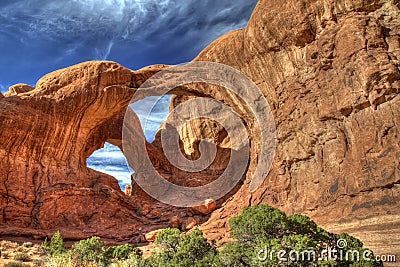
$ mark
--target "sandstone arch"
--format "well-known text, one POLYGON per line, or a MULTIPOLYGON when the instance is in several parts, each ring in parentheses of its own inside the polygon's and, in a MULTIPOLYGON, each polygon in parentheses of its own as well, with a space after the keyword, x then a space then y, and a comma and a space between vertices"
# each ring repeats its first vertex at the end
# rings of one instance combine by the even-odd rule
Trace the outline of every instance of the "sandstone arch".
MULTIPOLYGON (((218 39, 202 52, 195 60, 219 62, 232 66, 244 73, 257 83, 272 107, 278 132, 278 144, 276 157, 272 171, 260 189, 253 193, 247 191, 248 180, 202 227, 209 237, 219 239, 226 238, 227 218, 239 212, 241 207, 267 202, 289 213, 303 213, 309 215, 319 223, 339 231, 344 229, 358 236, 377 253, 398 252, 399 216, 396 212, 399 201, 399 165, 400 73, 399 69, 400 47, 400 4, 398 0, 338 1, 282 1, 260 0, 246 28, 228 34, 218 39), (393 240, 384 245, 381 240, 393 240), (388 251, 379 250, 380 245, 388 251)), ((111 62, 91 62, 58 71, 41 79, 34 90, 11 97, 1 98, 0 186, 1 234, 22 234, 43 236, 54 226, 73 226, 78 231, 67 229, 69 237, 80 238, 95 234, 124 239, 139 235, 139 228, 148 225, 155 228, 168 224, 168 219, 151 219, 161 215, 151 213, 145 203, 140 203, 141 210, 118 192, 116 185, 107 176, 85 171, 82 160, 107 139, 118 145, 119 129, 108 127, 121 119, 121 108, 129 102, 134 90, 160 66, 133 72, 111 62), (75 204, 90 203, 95 209, 70 210, 61 203, 75 204), (48 207, 46 203, 57 203, 56 207, 48 207), (61 201, 76 197, 78 201, 61 201), (87 143, 71 142, 85 139, 87 143), (121 232, 112 231, 117 225, 121 232)), ((238 100, 228 99, 220 92, 209 87, 191 86, 177 89, 173 105, 199 94, 209 95, 235 106, 245 116, 247 111, 238 100)), ((189 134, 193 132, 189 126, 183 138, 184 147, 191 148, 193 143, 208 135, 204 128, 199 136, 189 134)), ((157 141, 147 147, 161 171, 163 159, 157 157, 159 150, 157 141)), ((215 140, 225 141, 224 132, 215 126, 215 140)), ((166 207, 158 206, 173 213, 183 212, 166 207)), ((253 161, 258 156, 253 152, 253 161)))

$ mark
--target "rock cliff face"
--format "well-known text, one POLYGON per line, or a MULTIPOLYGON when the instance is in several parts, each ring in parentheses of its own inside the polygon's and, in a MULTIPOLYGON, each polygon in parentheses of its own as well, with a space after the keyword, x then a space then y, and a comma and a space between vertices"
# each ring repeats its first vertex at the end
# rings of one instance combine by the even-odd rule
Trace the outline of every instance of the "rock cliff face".
MULTIPOLYGON (((277 128, 277 148, 273 167, 262 187, 253 193, 248 192, 248 179, 235 195, 223 204, 222 208, 214 212, 209 220, 201 227, 211 238, 221 238, 221 226, 226 227, 227 218, 238 213, 243 206, 268 203, 289 213, 302 213, 310 216, 318 223, 337 231, 346 230, 362 238, 367 244, 381 252, 395 249, 398 254, 400 226, 399 215, 396 209, 400 199, 400 139, 399 134, 400 112, 400 64, 400 24, 399 1, 278 1, 260 0, 246 29, 236 31, 217 39, 194 60, 219 62, 237 68, 254 80, 266 97, 273 111, 277 128)), ((198 122, 188 126, 182 137, 186 147, 206 136, 205 130, 199 130, 202 124, 198 122), (199 137, 192 135, 200 132, 199 137)), ((173 105, 185 101, 186 97, 175 97, 173 105)), ((216 141, 220 128, 215 128, 211 137, 216 141)), ((206 124, 209 131, 212 124, 206 124)))
MULTIPOLYGON (((109 238, 125 239, 135 237, 140 238, 141 226, 144 230, 161 222, 156 219, 149 222, 147 215, 151 211, 144 211, 144 207, 137 204, 134 198, 129 198, 122 193, 115 178, 86 168, 86 159, 97 149, 101 148, 106 141, 117 145, 121 144, 121 129, 124 112, 136 88, 149 77, 165 67, 161 65, 150 67, 133 72, 113 62, 88 62, 49 74, 39 80, 35 88, 22 85, 13 86, 1 101, 0 124, 1 139, 0 150, 0 235, 20 235, 43 237, 60 228, 66 238, 76 239, 84 238, 94 234, 109 238)), ((161 223, 162 227, 168 226, 168 214, 166 214, 167 222, 161 223)))
MULTIPOLYGON (((87 168, 84 161, 106 141, 121 146, 121 130, 124 111, 136 89, 148 78, 166 66, 155 66, 132 72, 114 62, 88 62, 52 73, 40 79, 34 89, 19 85, 12 88, 0 101, 0 235, 25 235, 42 237, 60 229, 67 238, 77 239, 93 235, 120 239, 139 238, 143 233, 177 223, 176 216, 182 221, 207 221, 200 226, 210 238, 227 239, 227 219, 239 213, 244 206, 268 203, 289 213, 302 213, 310 216, 318 223, 337 231, 345 230, 357 235, 371 247, 382 252, 398 253, 400 226, 400 216, 396 208, 400 200, 400 149, 399 145, 400 105, 399 93, 400 89, 400 1, 369 0, 339 1, 294 0, 284 1, 260 0, 246 28, 226 34, 206 48, 195 60, 219 62, 229 65, 243 72, 257 84, 267 99, 274 115, 277 129, 277 148, 272 170, 260 188, 250 194, 248 187, 259 153, 257 130, 252 126, 254 122, 243 103, 226 94, 224 90, 200 85, 175 89, 172 107, 195 96, 206 95, 222 100, 234 107, 247 123, 252 142, 250 166, 244 181, 228 198, 218 201, 218 209, 208 217, 194 214, 191 210, 174 208, 156 202, 133 184, 131 197, 121 192, 115 179, 87 168)), ((226 165, 229 140, 221 127, 208 121, 196 121, 185 127, 181 133, 183 149, 195 158, 198 153, 196 144, 203 138, 209 138, 219 145, 217 156, 212 171, 190 176, 169 166, 161 153, 159 134, 153 144, 146 145, 156 167, 166 178, 185 185, 196 186, 199 180, 208 181, 216 178, 221 168, 226 165)))

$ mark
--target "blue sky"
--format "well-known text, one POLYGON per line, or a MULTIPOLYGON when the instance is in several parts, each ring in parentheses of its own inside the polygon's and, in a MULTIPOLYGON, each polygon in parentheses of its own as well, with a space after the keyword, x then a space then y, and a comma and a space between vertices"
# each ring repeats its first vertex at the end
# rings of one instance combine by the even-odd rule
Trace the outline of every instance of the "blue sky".
MULTIPOLYGON (((38 79, 49 72, 88 60, 110 60, 115 61, 131 69, 138 69, 145 66, 159 63, 168 64, 177 64, 190 61, 211 42, 223 34, 232 30, 245 27, 258 0, 0 0, 0 92, 6 92, 9 86, 18 83, 26 83, 34 86, 38 79)), ((149 139, 167 110, 164 106, 164 112, 156 112, 148 135, 149 139)), ((104 157, 117 157, 116 153, 104 155, 104 157)))
MULTIPOLYGON (((131 174, 133 170, 129 168, 126 160, 123 154, 119 148, 108 143, 105 143, 104 148, 96 151, 87 159, 87 166, 91 168, 113 176, 118 179, 121 189, 124 189, 126 185, 131 184, 131 174)), ((171 95, 165 95, 153 106, 151 108, 150 116, 147 117, 149 104, 151 104, 159 98, 157 97, 149 97, 130 105, 130 106, 138 116, 141 122, 146 138, 149 142, 152 142, 156 133, 160 126, 166 119, 168 115, 169 104, 171 99, 171 95)))
POLYGON ((175 64, 190 61, 207 45, 221 35, 234 29, 245 27, 257 0, 90 0, 0 0, 0 86, 3 93, 11 84, 20 83, 35 84, 38 79, 48 72, 84 61, 105 59, 116 61, 129 68, 134 69, 157 63, 175 64))

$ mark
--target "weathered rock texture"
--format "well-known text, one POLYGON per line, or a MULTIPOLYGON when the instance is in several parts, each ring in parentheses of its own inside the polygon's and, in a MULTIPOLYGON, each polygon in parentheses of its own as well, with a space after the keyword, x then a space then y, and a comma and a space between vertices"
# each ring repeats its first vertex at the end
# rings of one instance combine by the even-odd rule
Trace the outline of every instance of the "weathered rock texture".
MULTIPOLYGON (((277 150, 272 170, 260 188, 251 194, 247 189, 257 161, 260 146, 256 124, 245 103, 226 93, 224 89, 202 85, 179 88, 172 93, 179 95, 172 101, 172 107, 190 98, 201 95, 211 96, 233 106, 246 122, 252 141, 250 166, 244 181, 229 197, 218 201, 218 208, 201 227, 210 238, 227 239, 227 219, 239 213, 244 206, 268 203, 289 213, 302 213, 310 216, 318 223, 337 231, 346 230, 360 237, 371 247, 385 253, 398 253, 400 226, 399 214, 397 209, 400 198, 399 176, 400 74, 399 66, 400 48, 400 1, 371 0, 335 1, 296 0, 282 1, 260 0, 246 28, 232 32, 218 39, 202 52, 195 60, 219 62, 232 66, 249 76, 259 87, 267 99, 274 114, 277 128, 277 150), (380 246, 385 241, 386 247, 380 246)), ((64 69, 43 77, 32 90, 10 92, 11 96, 0 99, 0 226, 0 235, 35 235, 41 237, 61 228, 64 235, 70 238, 81 238, 96 234, 103 237, 128 239, 167 225, 177 216, 183 222, 188 222, 193 215, 190 210, 168 207, 153 200, 133 184, 131 197, 123 194, 113 178, 86 168, 85 160, 106 141, 121 146, 121 128, 124 111, 135 90, 145 80, 165 66, 157 66, 133 72, 111 62, 90 62, 64 69)), ((190 154, 188 158, 198 157, 197 144, 203 138, 209 138, 219 145, 217 159, 209 172, 188 175, 168 165, 163 157, 158 134, 155 143, 146 145, 155 165, 166 178, 183 185, 192 186, 215 179, 229 160, 229 140, 221 126, 207 121, 197 121, 186 126, 182 132, 183 150, 190 154)), ((207 217, 196 215, 195 221, 204 221, 207 217)))
MULTIPOLYGON (((339 231, 344 229, 362 238, 367 244, 380 252, 399 252, 400 223, 397 209, 400 198, 400 139, 399 135, 400 115, 400 73, 399 69, 400 49, 400 1, 282 1, 260 0, 246 28, 228 34, 215 41, 198 56, 195 60, 219 62, 237 68, 254 80, 266 97, 273 111, 277 128, 277 150, 272 170, 261 187, 254 194, 248 191, 249 176, 239 191, 214 212, 208 222, 201 227, 212 238, 222 238, 220 227, 226 227, 227 218, 238 213, 244 206, 268 203, 289 213, 302 213, 310 216, 318 223, 339 231)), ((197 121, 182 134, 186 147, 208 135, 203 133, 212 129, 212 124, 207 124, 207 129, 199 129, 202 124, 197 121), (192 135, 200 132, 199 137, 192 135)), ((187 97, 176 97, 173 102, 175 106, 187 97)), ((216 141, 216 133, 221 128, 214 128, 212 138, 216 141)))
MULTIPOLYGON (((121 129, 124 112, 136 88, 155 73, 167 66, 160 65, 150 67, 134 72, 112 62, 87 62, 48 74, 37 82, 36 88, 20 85, 11 87, 9 93, 0 103, 0 226, 0 235, 44 237, 59 229, 66 238, 79 239, 94 235, 119 239, 140 238, 141 232, 168 226, 169 218, 167 208, 162 217, 159 207, 158 216, 152 214, 153 210, 132 198, 125 195, 120 189, 116 179, 112 177, 87 168, 86 159, 97 149, 101 148, 106 141, 117 145, 121 145, 121 129)), ((152 199, 141 199, 151 206, 152 199)))
POLYGON ((6 92, 4 96, 6 97, 20 94, 28 92, 34 89, 34 88, 29 85, 25 84, 17 84, 10 87, 8 92, 6 92))

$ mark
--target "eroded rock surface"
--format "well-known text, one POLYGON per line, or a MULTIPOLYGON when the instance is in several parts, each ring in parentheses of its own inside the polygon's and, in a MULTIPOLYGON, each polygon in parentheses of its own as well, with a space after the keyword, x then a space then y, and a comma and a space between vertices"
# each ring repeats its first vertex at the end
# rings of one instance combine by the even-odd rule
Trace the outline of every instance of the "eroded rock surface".
POLYGON ((120 189, 116 179, 112 177, 87 168, 86 159, 96 150, 102 147, 106 141, 116 144, 120 143, 123 114, 136 88, 153 74, 167 66, 161 65, 153 66, 137 71, 132 71, 112 62, 87 62, 48 74, 38 81, 35 89, 20 85, 11 87, 9 97, 3 98, 0 103, 0 137, 0 235, 44 237, 60 229, 66 238, 79 239, 97 235, 107 238, 119 239, 140 238, 141 232, 150 229, 169 226, 164 220, 169 216, 167 211, 163 218, 148 218, 142 211, 142 207, 132 198, 125 195, 120 189))
POLYGON ((4 96, 7 97, 16 95, 21 94, 34 90, 35 89, 31 86, 26 84, 17 84, 10 87, 8 92, 5 93, 4 96))
MULTIPOLYGON (((399 135, 400 115, 400 73, 399 69, 400 49, 400 24, 399 1, 280 1, 260 0, 246 28, 226 35, 215 41, 198 56, 195 60, 219 62, 235 67, 250 77, 264 93, 273 111, 277 128, 277 149, 272 170, 260 188, 252 194, 248 190, 249 176, 238 192, 222 205, 201 228, 212 238, 225 238, 220 228, 227 227, 227 218, 238 213, 245 206, 267 203, 279 208, 290 214, 301 213, 308 215, 318 223, 338 231, 345 230, 359 236, 379 252, 399 253, 400 222, 396 208, 400 200, 400 139, 399 135), (380 248, 381 240, 388 240, 390 245, 380 248)), ((198 129, 202 124, 198 122, 182 133, 186 148, 205 136, 193 137, 193 133, 206 132, 198 129)), ((186 100, 185 97, 175 97, 174 105, 186 100)), ((216 140, 216 134, 221 128, 214 128, 211 137, 216 140)), ((257 151, 253 150, 252 160, 256 159, 257 151)), ((212 124, 207 124, 207 130, 212 129, 212 124)))
MULTIPOLYGON (((274 115, 277 129, 277 148, 272 170, 260 188, 250 194, 248 186, 258 160, 260 145, 256 122, 244 103, 220 88, 201 85, 183 87, 174 91, 173 107, 196 96, 205 95, 221 100, 230 105, 243 117, 252 140, 250 166, 242 184, 228 197, 218 201, 218 206, 201 228, 210 238, 224 240, 228 237, 227 219, 239 213, 244 206, 267 203, 283 210, 289 214, 300 213, 308 215, 318 223, 337 231, 346 230, 358 236, 379 253, 398 253, 400 226, 397 209, 400 198, 400 150, 399 146, 400 104, 400 72, 399 68, 400 46, 400 0, 282 1, 260 0, 246 28, 222 36, 202 52, 195 60, 221 62, 242 71, 257 84, 267 99, 274 115), (380 240, 388 240, 384 248, 380 240)), ((175 215, 188 226, 192 211, 167 206, 152 199, 133 183, 131 197, 123 194, 114 178, 86 168, 85 160, 106 141, 121 146, 121 130, 124 112, 134 92, 147 78, 166 66, 155 66, 134 72, 112 62, 89 62, 58 71, 43 77, 33 90, 0 99, 0 215, 0 235, 31 235, 41 237, 60 229, 67 238, 77 239, 93 235, 121 239, 137 238, 150 231, 173 224, 175 215)), ((204 138, 212 139, 218 146, 217 158, 210 171, 189 175, 170 166, 163 157, 158 133, 154 144, 146 144, 155 166, 168 180, 187 186, 195 186, 216 179, 229 159, 230 141, 221 126, 209 121, 196 121, 182 129, 182 150, 188 153, 188 158, 197 158, 197 143, 204 138)))

